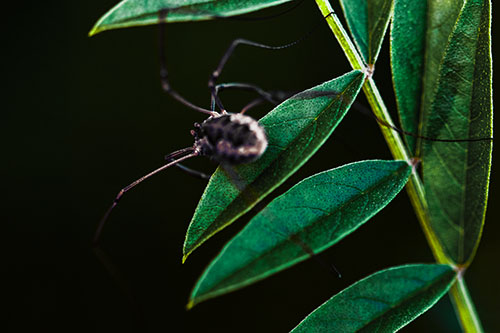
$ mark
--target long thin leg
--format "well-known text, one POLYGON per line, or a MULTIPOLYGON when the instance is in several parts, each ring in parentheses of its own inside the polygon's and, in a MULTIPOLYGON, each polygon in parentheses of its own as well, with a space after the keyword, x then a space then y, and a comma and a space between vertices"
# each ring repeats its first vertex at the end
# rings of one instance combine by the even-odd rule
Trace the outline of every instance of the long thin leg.
MULTIPOLYGON (((220 61, 217 67, 210 76, 208 84, 212 97, 215 101, 218 108, 223 112, 224 108, 217 94, 216 88, 216 82, 228 60, 238 45, 245 45, 271 50, 279 50, 287 48, 295 45, 299 43, 311 35, 320 25, 319 24, 300 38, 290 43, 284 45, 278 46, 272 46, 255 42, 248 40, 239 38, 233 41, 227 49, 220 61)), ((328 14, 324 17, 325 19, 334 13, 333 12, 328 14)))
MULTIPOLYGON (((215 111, 216 102, 216 98, 218 98, 218 94, 223 90, 232 89, 238 89, 243 90, 252 91, 258 94, 262 99, 267 101, 273 104, 277 104, 277 102, 272 94, 255 85, 246 83, 222 83, 224 84, 219 84, 215 86, 215 95, 211 95, 211 109, 215 111)), ((225 108, 219 98, 218 106, 222 106, 222 110, 225 108)))
POLYGON ((259 97, 255 99, 246 105, 240 110, 240 114, 244 114, 245 113, 252 108, 257 106, 263 103, 264 101, 265 100, 259 97))
POLYGON ((171 95, 171 96, 182 104, 196 111, 211 115, 215 115, 215 113, 209 110, 205 109, 193 104, 180 95, 179 93, 172 88, 168 79, 168 73, 166 64, 165 45, 165 18, 167 14, 168 10, 161 10, 159 16, 159 37, 160 59, 160 74, 161 86, 163 91, 171 95))
POLYGON ((148 178, 182 161, 190 158, 199 155, 198 151, 191 147, 189 148, 182 149, 171 154, 169 158, 174 158, 180 156, 182 156, 173 161, 168 163, 157 169, 149 173, 133 182, 119 191, 112 204, 108 209, 102 218, 96 230, 93 240, 94 244, 97 244, 104 225, 109 216, 111 212, 116 206, 124 194, 148 178), (184 155, 185 153, 189 153, 188 155, 184 155))
POLYGON ((199 178, 205 180, 207 180, 211 178, 211 175, 206 174, 202 172, 185 166, 181 164, 177 164, 176 167, 177 167, 188 174, 194 177, 199 178))
POLYGON ((242 21, 261 21, 266 20, 273 19, 286 14, 292 11, 301 5, 305 0, 299 0, 289 8, 283 11, 276 14, 266 16, 254 17, 249 17, 231 16, 227 17, 221 16, 215 16, 219 19, 231 20, 242 21))
POLYGON ((406 131, 394 126, 379 118, 377 115, 360 103, 355 101, 353 104, 353 108, 354 108, 361 112, 361 113, 369 116, 376 120, 378 123, 391 129, 401 134, 410 136, 418 138, 425 140, 439 142, 468 142, 489 141, 493 141, 492 137, 473 138, 463 139, 443 139, 433 138, 406 131))
POLYGON ((294 45, 300 42, 302 39, 293 42, 285 45, 279 46, 271 46, 263 44, 258 43, 244 39, 235 39, 231 44, 226 51, 220 61, 216 69, 212 73, 209 79, 208 85, 211 92, 212 99, 216 102, 215 103, 220 110, 224 110, 222 103, 217 95, 216 82, 229 58, 233 53, 235 49, 238 45, 246 45, 272 50, 277 50, 286 48, 294 45))
MULTIPOLYGON (((266 101, 274 105, 276 105, 282 102, 297 92, 291 92, 278 90, 274 91, 266 91, 256 85, 251 84, 247 83, 223 83, 215 86, 217 98, 221 91, 229 89, 238 89, 243 90, 252 91, 258 94, 262 100, 262 102, 266 101)), ((215 110, 216 103, 213 95, 211 101, 211 110, 215 110)), ((220 103, 220 97, 219 100, 220 103)))
MULTIPOLYGON (((176 167, 187 173, 192 176, 206 180, 210 179, 211 175, 206 174, 202 172, 195 170, 185 166, 183 164, 177 163, 179 164, 175 164, 176 167)), ((165 156, 165 160, 168 162, 170 162, 174 161, 174 158, 171 157, 171 154, 165 156)))
POLYGON ((118 268, 111 260, 107 253, 105 253, 96 243, 92 248, 93 253, 116 284, 118 288, 124 295, 128 299, 133 312, 136 317, 137 323, 141 331, 145 331, 147 327, 144 317, 143 310, 140 305, 136 296, 131 287, 130 282, 126 279, 122 273, 118 268))
MULTIPOLYGON (((276 105, 282 102, 286 99, 290 97, 292 94, 287 93, 283 91, 278 91, 274 92, 268 92, 273 96, 274 102, 270 102, 274 105, 276 105)), ((249 110, 261 104, 266 101, 269 102, 269 100, 267 100, 261 97, 259 97, 253 100, 242 108, 239 113, 242 114, 246 113, 249 110)))

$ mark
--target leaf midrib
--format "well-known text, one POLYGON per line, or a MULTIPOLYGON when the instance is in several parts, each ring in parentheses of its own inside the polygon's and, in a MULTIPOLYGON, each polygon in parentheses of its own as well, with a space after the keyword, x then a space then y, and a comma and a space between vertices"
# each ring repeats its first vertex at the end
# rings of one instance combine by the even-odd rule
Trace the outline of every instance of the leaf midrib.
MULTIPOLYGON (((370 324, 379 321, 388 314, 392 312, 397 308, 406 303, 409 303, 420 295, 426 292, 433 287, 435 283, 437 283, 442 280, 444 281, 448 272, 444 272, 433 279, 424 283, 423 287, 418 288, 413 292, 408 294, 408 296, 400 300, 387 308, 382 310, 369 320, 364 323, 362 328, 364 328, 370 324)), ((406 279, 406 277, 394 277, 395 278, 406 279)))

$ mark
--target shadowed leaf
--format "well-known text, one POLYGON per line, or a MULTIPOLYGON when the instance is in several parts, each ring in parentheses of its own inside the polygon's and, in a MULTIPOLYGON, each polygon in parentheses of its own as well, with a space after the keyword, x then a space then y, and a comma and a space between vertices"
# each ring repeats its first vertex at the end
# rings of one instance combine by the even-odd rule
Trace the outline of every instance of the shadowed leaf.
POLYGON ((306 259, 314 253, 318 253, 333 245, 354 231, 389 203, 405 185, 411 173, 411 166, 403 161, 388 161, 375 160, 354 163, 317 174, 300 182, 284 194, 274 200, 248 223, 243 230, 227 244, 217 258, 213 260, 196 285, 192 293, 190 302, 191 306, 202 301, 242 287, 262 279, 306 259))
POLYGON ((295 328, 291 332, 295 333, 304 332, 395 332, 413 320, 434 305, 448 290, 456 279, 456 274, 450 266, 434 264, 415 264, 390 268, 376 273, 354 284, 331 298, 311 313, 295 328))
POLYGON ((217 232, 248 211, 274 189, 282 183, 308 160, 328 138, 346 113, 363 84, 365 76, 361 71, 353 71, 340 77, 293 96, 281 104, 260 120, 261 125, 265 128, 269 143, 266 152, 255 162, 234 167, 221 165, 211 178, 199 203, 189 227, 184 245, 184 259, 196 248, 217 232), (321 92, 322 96, 314 96, 317 91, 321 92))
POLYGON ((162 10, 169 10, 164 21, 168 22, 195 21, 213 19, 223 17, 227 17, 244 14, 291 1, 292 0, 247 0, 243 1, 227 0, 151 0, 147 1, 143 0, 123 0, 105 14, 99 20, 94 26, 89 34, 91 36, 103 31, 113 29, 147 25, 157 24, 159 19, 159 12, 162 10))

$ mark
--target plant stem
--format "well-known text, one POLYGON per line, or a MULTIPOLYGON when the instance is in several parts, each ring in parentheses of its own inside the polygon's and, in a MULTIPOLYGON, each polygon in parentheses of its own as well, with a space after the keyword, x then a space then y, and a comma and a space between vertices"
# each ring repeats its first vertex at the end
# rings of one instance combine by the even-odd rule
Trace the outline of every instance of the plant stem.
MULTIPOLYGON (((423 185, 417 173, 413 172, 411 177, 407 185, 407 190, 422 227, 436 259, 439 263, 454 264, 447 259, 441 246, 430 225, 427 213, 427 206, 424 194, 423 185)), ((364 63, 347 33, 342 26, 336 14, 332 14, 327 17, 327 23, 340 44, 350 63, 353 69, 366 70, 364 63)), ((389 125, 394 126, 393 122, 374 81, 370 76, 362 87, 375 116, 384 122, 389 125)), ((411 159, 405 146, 398 133, 386 125, 378 124, 394 158, 404 160, 411 163, 411 159)), ((315 0, 324 17, 333 12, 333 10, 327 0, 315 0)))
MULTIPOLYGON (((371 76, 373 69, 373 65, 365 66, 362 59, 331 6, 328 0, 315 0, 323 16, 329 15, 326 19, 329 26, 338 41, 353 69, 358 69, 370 74, 363 87, 364 92, 375 116, 390 126, 395 126, 374 81, 371 76)), ((430 223, 422 180, 421 181, 415 167, 406 188, 419 221, 435 258, 438 263, 456 266, 446 255, 430 223)), ((473 304, 462 276, 463 271, 460 271, 456 284, 449 290, 458 317, 465 332, 482 332, 481 325, 473 304)), ((398 133, 386 125, 379 124, 382 133, 394 158, 404 160, 415 165, 398 133)))
POLYGON ((459 274, 457 281, 451 288, 449 292, 452 302, 454 306, 455 310, 459 317, 461 326, 464 332, 483 332, 483 329, 474 305, 471 299, 464 279, 462 274, 459 274))

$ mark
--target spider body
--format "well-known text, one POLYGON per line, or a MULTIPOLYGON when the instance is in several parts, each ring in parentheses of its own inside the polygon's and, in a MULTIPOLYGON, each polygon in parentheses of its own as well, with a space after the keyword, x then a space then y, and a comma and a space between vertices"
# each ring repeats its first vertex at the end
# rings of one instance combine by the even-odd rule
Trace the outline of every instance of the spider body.
POLYGON ((252 162, 256 160, 263 154, 266 149, 268 144, 264 129, 257 121, 250 117, 240 113, 235 114, 224 113, 211 116, 202 123, 194 123, 195 130, 190 131, 195 139, 194 148, 200 155, 209 157, 220 163, 239 164, 243 164, 252 162))

